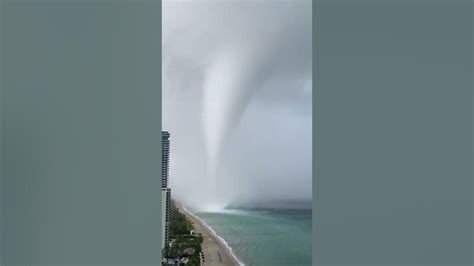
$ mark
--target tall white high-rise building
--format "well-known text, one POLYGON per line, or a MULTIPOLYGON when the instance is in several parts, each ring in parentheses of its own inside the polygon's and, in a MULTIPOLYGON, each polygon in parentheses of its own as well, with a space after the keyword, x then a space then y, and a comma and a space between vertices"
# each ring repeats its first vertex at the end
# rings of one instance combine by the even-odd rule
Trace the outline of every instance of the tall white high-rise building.
POLYGON ((168 243, 169 241, 169 229, 170 211, 171 189, 169 188, 162 188, 161 191, 161 196, 162 224, 161 232, 162 234, 162 248, 163 250, 168 243))
POLYGON ((170 139, 169 141, 170 136, 169 132, 165 131, 162 131, 162 178, 161 176, 162 184, 162 188, 164 188, 168 187, 169 166, 170 152, 170 139))
POLYGON ((161 202, 162 218, 161 216, 162 226, 161 230, 162 234, 162 251, 168 243, 169 239, 169 232, 170 214, 171 192, 171 188, 168 187, 169 164, 170 144, 170 140, 169 142, 170 134, 166 131, 162 131, 162 179, 161 198, 162 204, 161 202))

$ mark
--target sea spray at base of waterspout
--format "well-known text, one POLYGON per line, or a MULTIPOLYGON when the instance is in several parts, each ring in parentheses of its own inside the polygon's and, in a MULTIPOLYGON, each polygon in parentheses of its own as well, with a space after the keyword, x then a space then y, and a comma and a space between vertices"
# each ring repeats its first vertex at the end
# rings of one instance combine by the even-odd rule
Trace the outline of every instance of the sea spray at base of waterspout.
POLYGON ((204 198, 203 202, 201 202, 199 210, 206 211, 210 211, 212 212, 224 210, 227 207, 228 203, 225 199, 225 194, 221 186, 219 186, 217 178, 214 178, 209 181, 213 183, 206 184, 208 185, 205 190, 204 198))

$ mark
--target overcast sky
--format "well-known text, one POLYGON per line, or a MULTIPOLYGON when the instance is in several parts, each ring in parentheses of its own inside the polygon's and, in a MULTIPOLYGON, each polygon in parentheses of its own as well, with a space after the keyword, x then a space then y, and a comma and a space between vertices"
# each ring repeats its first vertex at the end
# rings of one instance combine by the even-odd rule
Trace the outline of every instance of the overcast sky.
POLYGON ((311 1, 164 1, 163 7, 163 129, 171 133, 170 183, 174 197, 194 207, 207 208, 238 202, 275 200, 310 200, 312 186, 311 157, 312 61, 312 38, 311 1))

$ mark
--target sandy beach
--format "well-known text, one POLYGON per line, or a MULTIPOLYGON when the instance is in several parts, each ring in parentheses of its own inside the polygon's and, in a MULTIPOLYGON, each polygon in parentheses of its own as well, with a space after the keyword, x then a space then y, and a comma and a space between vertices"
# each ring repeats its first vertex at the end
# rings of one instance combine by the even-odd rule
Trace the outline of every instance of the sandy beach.
POLYGON ((181 204, 177 203, 176 202, 176 206, 179 210, 182 213, 193 223, 194 227, 194 232, 202 234, 203 238, 203 242, 202 247, 205 257, 205 261, 203 265, 208 266, 238 266, 239 264, 232 256, 228 250, 220 240, 204 225, 197 219, 183 208, 181 204))

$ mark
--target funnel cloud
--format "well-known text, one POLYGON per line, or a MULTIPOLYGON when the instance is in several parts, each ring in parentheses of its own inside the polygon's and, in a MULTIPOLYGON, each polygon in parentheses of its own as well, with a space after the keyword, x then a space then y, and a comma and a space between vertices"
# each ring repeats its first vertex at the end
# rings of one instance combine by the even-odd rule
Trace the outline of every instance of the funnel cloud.
POLYGON ((174 197, 192 207, 204 209, 221 208, 229 205, 268 202, 307 201, 311 199, 311 140, 312 54, 311 1, 164 1, 163 6, 163 129, 171 132, 170 182, 174 197))

